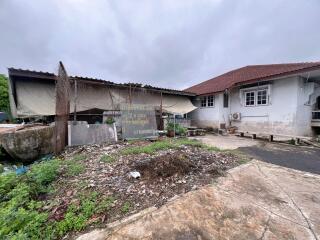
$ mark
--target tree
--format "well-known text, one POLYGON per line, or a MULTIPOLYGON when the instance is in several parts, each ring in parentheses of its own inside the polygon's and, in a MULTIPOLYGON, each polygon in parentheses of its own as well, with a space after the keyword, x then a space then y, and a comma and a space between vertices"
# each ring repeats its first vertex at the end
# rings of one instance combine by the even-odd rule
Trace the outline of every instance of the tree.
POLYGON ((5 75, 1 74, 0 75, 0 111, 3 111, 9 114, 10 114, 10 105, 9 100, 8 83, 8 79, 5 75))

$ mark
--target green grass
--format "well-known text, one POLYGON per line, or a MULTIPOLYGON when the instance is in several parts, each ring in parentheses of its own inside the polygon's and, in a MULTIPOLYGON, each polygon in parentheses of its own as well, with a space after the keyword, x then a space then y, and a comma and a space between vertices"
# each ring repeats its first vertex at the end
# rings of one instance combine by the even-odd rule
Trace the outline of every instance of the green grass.
POLYGON ((121 208, 122 213, 128 213, 131 207, 131 206, 130 202, 126 201, 128 202, 125 202, 121 208))
POLYGON ((85 171, 85 167, 84 166, 80 164, 75 162, 70 162, 72 163, 68 163, 68 165, 66 173, 69 176, 76 176, 85 171))
POLYGON ((82 161, 86 160, 86 155, 82 154, 79 154, 75 155, 72 159, 72 160, 77 161, 82 161))
POLYGON ((14 173, 10 173, 5 175, 0 175, 0 239, 44 239, 52 233, 46 231, 47 227, 46 224, 48 220, 48 213, 39 210, 43 203, 37 200, 37 196, 48 191, 50 184, 58 177, 60 160, 50 160, 44 162, 33 164, 28 173, 20 176, 18 176, 14 173))
POLYGON ((5 175, 0 175, 0 239, 57 239, 62 238, 68 231, 78 231, 82 230, 89 224, 91 224, 90 219, 96 214, 103 213, 111 209, 115 200, 112 196, 105 197, 96 192, 86 192, 79 195, 79 202, 76 204, 70 204, 62 220, 56 221, 49 219, 50 211, 42 209, 44 203, 37 198, 42 194, 47 193, 58 176, 60 172, 66 165, 66 161, 68 161, 67 167, 73 169, 72 165, 69 166, 70 162, 75 164, 76 160, 59 160, 55 159, 43 162, 32 164, 29 171, 25 174, 19 176, 14 173, 10 173, 5 175))
POLYGON ((65 160, 66 168, 66 175, 69 176, 76 176, 85 171, 85 167, 83 164, 83 163, 86 159, 86 155, 80 154, 76 154, 71 160, 67 159, 65 160))
POLYGON ((128 155, 145 153, 148 154, 153 154, 160 150, 172 149, 176 149, 184 145, 187 146, 191 146, 203 148, 209 151, 221 151, 221 150, 215 147, 211 147, 204 144, 199 141, 186 138, 181 138, 177 139, 168 139, 155 142, 152 143, 145 146, 135 146, 124 149, 119 154, 128 155))
POLYGON ((107 163, 111 163, 115 161, 116 160, 114 156, 112 156, 105 154, 106 155, 102 155, 100 159, 100 161, 107 163))

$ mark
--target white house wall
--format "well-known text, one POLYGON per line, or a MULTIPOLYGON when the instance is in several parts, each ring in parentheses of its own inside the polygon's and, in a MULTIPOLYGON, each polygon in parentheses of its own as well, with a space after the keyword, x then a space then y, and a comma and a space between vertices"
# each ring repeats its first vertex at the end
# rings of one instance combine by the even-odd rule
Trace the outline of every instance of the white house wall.
POLYGON ((271 88, 270 101, 267 106, 259 106, 247 107, 239 101, 239 89, 234 89, 231 93, 230 113, 241 112, 241 121, 237 122, 233 121, 232 125, 237 126, 240 130, 247 131, 265 133, 274 133, 291 135, 308 136, 312 136, 311 119, 311 113, 314 106, 313 99, 320 95, 320 91, 317 91, 317 84, 308 81, 304 78, 296 76, 284 79, 272 81, 271 88))
POLYGON ((217 93, 215 96, 215 107, 200 108, 200 99, 194 100, 194 104, 199 107, 189 115, 193 121, 192 123, 200 127, 210 127, 219 128, 221 123, 229 124, 229 115, 233 113, 241 113, 241 121, 232 121, 231 126, 237 126, 239 130, 246 131, 264 133, 274 133, 290 135, 303 135, 308 136, 312 135, 311 122, 311 113, 314 103, 310 102, 310 99, 313 99, 320 95, 320 88, 317 88, 317 84, 307 81, 300 77, 296 76, 272 81, 270 87, 269 104, 264 106, 245 106, 245 102, 244 95, 241 100, 240 88, 235 88, 230 90, 229 99, 229 108, 223 108, 223 93, 217 93))
POLYGON ((198 107, 197 109, 188 114, 192 121, 192 124, 201 127, 205 127, 220 128, 221 124, 226 124, 224 125, 229 126, 229 114, 230 116, 229 108, 224 108, 223 105, 223 93, 216 93, 218 94, 214 94, 215 98, 215 103, 214 107, 201 107, 199 98, 196 99, 198 100, 193 101, 193 104, 198 107))

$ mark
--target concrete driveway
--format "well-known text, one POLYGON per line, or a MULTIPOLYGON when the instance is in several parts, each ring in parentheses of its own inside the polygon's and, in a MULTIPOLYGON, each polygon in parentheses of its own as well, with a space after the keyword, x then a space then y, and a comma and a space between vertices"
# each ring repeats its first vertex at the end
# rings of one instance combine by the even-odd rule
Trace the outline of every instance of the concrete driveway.
POLYGON ((309 147, 293 146, 286 144, 275 143, 271 143, 264 141, 259 140, 255 140, 248 138, 242 138, 234 136, 227 136, 205 135, 207 136, 195 137, 195 138, 209 145, 217 147, 223 149, 237 149, 242 152, 256 159, 277 165, 317 174, 320 174, 320 149, 316 148, 309 147))
POLYGON ((146 214, 141 214, 126 221, 110 225, 105 229, 94 231, 80 237, 79 240, 116 239, 185 239, 189 240, 210 239, 233 239, 237 240, 246 239, 307 239, 320 240, 320 176, 285 168, 259 161, 254 160, 246 164, 231 170, 225 177, 221 177, 213 184, 181 196, 158 209, 150 211, 146 214))

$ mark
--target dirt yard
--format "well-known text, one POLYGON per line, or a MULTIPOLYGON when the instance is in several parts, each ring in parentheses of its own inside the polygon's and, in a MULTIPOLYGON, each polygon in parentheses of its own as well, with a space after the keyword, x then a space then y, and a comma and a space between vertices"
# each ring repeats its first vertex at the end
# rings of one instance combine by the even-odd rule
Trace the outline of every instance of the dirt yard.
MULTIPOLYGON (((60 157, 73 162, 74 171, 61 177, 56 182, 55 192, 47 201, 55 203, 51 210, 51 219, 59 220, 63 219, 69 205, 78 204, 82 196, 93 192, 97 193, 100 199, 109 199, 112 204, 105 210, 93 215, 89 221, 89 225, 96 227, 122 218, 152 206, 159 207, 178 195, 197 189, 202 186, 212 183, 215 178, 224 175, 225 171, 240 164, 244 160, 232 153, 208 147, 195 140, 182 139, 182 140, 169 140, 155 142, 143 141, 127 142, 111 145, 99 145, 69 148, 60 157), (141 176, 137 178, 131 176, 131 172, 138 172, 141 176)), ((99 201, 98 205, 104 204, 99 201)))

